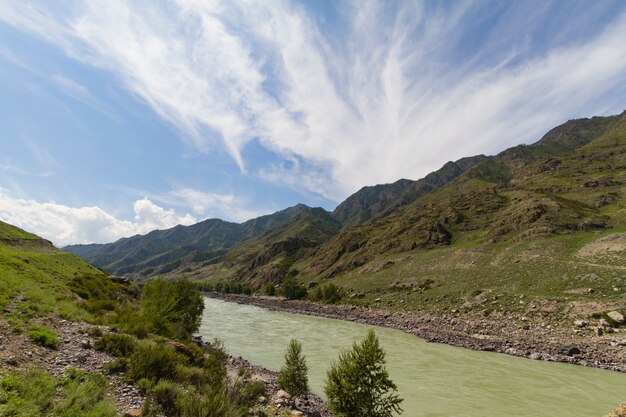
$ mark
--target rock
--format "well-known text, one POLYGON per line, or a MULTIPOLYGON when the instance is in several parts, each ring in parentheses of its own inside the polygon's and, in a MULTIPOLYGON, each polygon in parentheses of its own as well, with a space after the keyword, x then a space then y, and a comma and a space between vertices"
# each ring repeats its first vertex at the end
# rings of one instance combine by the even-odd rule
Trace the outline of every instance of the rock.
POLYGON ((91 349, 92 346, 90 341, 86 339, 82 340, 81 339, 80 346, 84 349, 91 349))
POLYGON ((124 412, 124 417, 139 417, 143 415, 143 410, 141 409, 130 409, 124 412))
POLYGON ((300 411, 296 410, 292 410, 291 413, 292 417, 296 416, 297 417, 302 416, 304 413, 300 411))
POLYGON ((581 352, 579 348, 575 346, 566 346, 561 349, 561 351, 562 353, 568 356, 572 356, 580 354, 581 352))
POLYGON ((278 390, 275 395, 277 397, 275 398, 284 399, 289 399, 290 397, 290 396, 286 391, 282 390, 278 390))
POLYGON ((575 326, 581 328, 585 327, 587 324, 587 322, 583 320, 575 320, 574 323, 575 326))
POLYGON ((595 329, 595 332, 597 336, 602 336, 604 333, 604 331, 602 327, 599 327, 595 329))
POLYGON ((625 323, 626 320, 622 314, 616 311, 612 311, 608 313, 607 312, 607 316, 616 322, 616 323, 621 324, 625 323))
POLYGON ((530 354, 529 358, 533 360, 540 360, 542 358, 541 354, 537 353, 534 353, 530 354))

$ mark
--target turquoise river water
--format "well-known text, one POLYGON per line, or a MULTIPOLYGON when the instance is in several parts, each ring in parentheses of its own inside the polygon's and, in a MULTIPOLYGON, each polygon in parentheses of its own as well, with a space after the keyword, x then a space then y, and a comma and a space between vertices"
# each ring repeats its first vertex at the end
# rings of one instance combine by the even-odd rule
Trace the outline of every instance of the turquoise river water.
MULTIPOLYGON (((403 416, 412 417, 601 417, 626 399, 626 374, 565 364, 537 361, 489 352, 478 352, 445 345, 427 343, 416 337, 397 330, 375 327, 376 333, 387 354, 387 364, 392 379, 398 386, 403 402, 403 416)), ((341 349, 349 348, 355 340, 362 339, 371 326, 345 321, 279 312, 207 298, 200 334, 207 340, 221 339, 229 353, 272 370, 278 370, 282 364, 285 350, 291 338, 300 339, 309 367, 309 379, 312 390, 321 396, 326 371, 341 349)))

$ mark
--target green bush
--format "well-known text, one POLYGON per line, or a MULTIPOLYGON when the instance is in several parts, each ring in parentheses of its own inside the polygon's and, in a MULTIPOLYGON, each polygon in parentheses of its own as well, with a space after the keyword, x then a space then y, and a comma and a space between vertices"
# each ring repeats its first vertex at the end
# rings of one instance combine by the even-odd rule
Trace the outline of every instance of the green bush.
POLYGON ((329 408, 337 414, 346 417, 390 417, 402 411, 400 405, 402 401, 395 393, 397 389, 396 385, 390 380, 385 364, 385 353, 380 346, 374 331, 370 330, 361 344, 354 343, 351 351, 341 351, 338 361, 333 363, 328 371, 324 391, 327 397, 329 408))
POLYGON ((234 415, 246 415, 230 413, 230 403, 224 393, 220 390, 212 390, 207 393, 197 394, 199 393, 181 393, 178 398, 176 403, 177 415, 181 417, 224 417, 234 415))
POLYGON ((328 303, 333 304, 337 302, 341 299, 341 295, 338 287, 334 283, 330 283, 322 287, 323 293, 323 298, 324 302, 328 303))
POLYGON ((103 351, 111 355, 119 357, 129 357, 134 351, 138 341, 132 336, 124 334, 109 333, 104 335, 95 341, 94 348, 99 351, 103 351))
POLYGON ((129 366, 127 358, 121 357, 122 358, 118 358, 111 362, 105 365, 105 369, 111 374, 118 374, 123 373, 127 371, 129 366))
POLYGON ((276 294, 276 288, 274 284, 270 283, 267 283, 264 288, 264 292, 269 296, 275 296, 276 294))
POLYGON ((129 375, 134 381, 144 378, 156 381, 163 379, 173 380, 176 376, 177 366, 179 362, 179 358, 173 350, 169 346, 149 341, 140 341, 136 346, 133 353, 130 357, 130 370, 129 375))
POLYGON ((106 379, 103 375, 95 373, 88 373, 72 369, 68 372, 68 377, 56 380, 43 370, 33 369, 23 373, 14 372, 0 377, 0 415, 14 417, 52 416, 57 417, 112 417, 116 415, 114 406, 105 399, 106 390, 108 386, 106 379))
POLYGON ((181 391, 179 387, 171 381, 165 380, 160 380, 156 385, 151 388, 149 393, 151 394, 154 400, 166 415, 174 415, 176 411, 176 403, 181 391))
POLYGON ((105 398, 106 390, 108 386, 106 377, 98 373, 87 373, 78 369, 73 369, 68 373, 68 377, 63 379, 62 384, 62 393, 61 398, 55 406, 52 415, 60 417, 73 417, 77 416, 94 417, 112 417, 116 416, 116 411, 114 405, 105 398))
POLYGON ((307 296, 307 289, 303 285, 299 284, 292 278, 288 278, 283 282, 282 287, 282 292, 284 296, 288 299, 301 299, 307 296))
POLYGON ((187 338, 199 329, 204 303, 201 292, 192 283, 185 279, 169 282, 160 278, 145 285, 141 295, 141 306, 144 317, 149 322, 156 333, 164 336, 180 338, 187 338))
POLYGON ((61 344, 61 342, 57 335, 55 331, 44 326, 31 326, 28 332, 28 335, 31 340, 37 344, 44 347, 55 349, 61 344))
POLYGON ((266 395, 266 387, 264 383, 256 380, 247 382, 242 389, 239 395, 242 402, 248 405, 252 405, 257 401, 259 397, 266 395))
POLYGON ((302 346, 296 339, 292 339, 285 355, 285 364, 280 370, 276 381, 278 386, 292 395, 297 396, 303 395, 309 392, 306 360, 302 354, 302 346))
POLYGON ((47 411, 52 407, 55 395, 56 387, 56 381, 49 374, 42 370, 38 369, 32 369, 23 374, 15 372, 4 375, 0 379, 0 403, 2 407, 1 411, 3 416, 21 417, 28 417, 41 415, 47 411))

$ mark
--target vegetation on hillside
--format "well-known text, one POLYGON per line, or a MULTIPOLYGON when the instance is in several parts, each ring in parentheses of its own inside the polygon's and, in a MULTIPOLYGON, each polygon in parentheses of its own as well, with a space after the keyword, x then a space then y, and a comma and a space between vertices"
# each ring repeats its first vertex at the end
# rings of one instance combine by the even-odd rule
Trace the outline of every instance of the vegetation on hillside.
MULTIPOLYGON (((219 343, 199 345, 189 338, 198 329, 204 305, 197 287, 184 279, 173 282, 160 279, 146 284, 141 291, 127 280, 111 277, 71 254, 60 251, 44 240, 3 223, 0 228, 3 238, 0 244, 0 319, 13 325, 13 332, 25 331, 33 342, 48 349, 62 349, 62 341, 53 329, 38 323, 55 323, 62 319, 82 321, 109 326, 119 333, 104 333, 96 327, 101 335, 93 347, 118 358, 107 366, 109 372, 122 374, 141 388, 148 398, 143 415, 203 416, 244 416, 266 389, 262 383, 252 381, 245 372, 233 381, 227 376, 226 365, 227 355, 219 343)), ((105 397, 109 385, 104 375, 72 370, 57 379, 44 370, 0 371, 0 415, 15 416, 115 416, 115 408, 105 397)))

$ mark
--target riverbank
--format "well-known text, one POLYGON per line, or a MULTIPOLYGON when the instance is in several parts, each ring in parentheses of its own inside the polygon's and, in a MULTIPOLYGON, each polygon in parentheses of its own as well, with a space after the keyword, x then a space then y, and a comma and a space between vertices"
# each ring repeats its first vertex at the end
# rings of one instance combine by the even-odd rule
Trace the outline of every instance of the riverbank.
POLYGON ((323 399, 312 393, 302 397, 291 397, 284 391, 280 390, 276 383, 278 373, 270 370, 258 365, 252 364, 247 360, 241 357, 236 357, 230 356, 227 363, 227 369, 234 380, 240 369, 244 369, 250 373, 251 379, 260 381, 265 384, 267 397, 262 398, 260 402, 265 406, 265 410, 271 412, 275 415, 280 415, 285 412, 290 416, 329 417, 335 417, 335 415, 329 411, 323 399))
POLYGON ((412 334, 429 342, 442 343, 474 350, 491 351, 537 360, 562 362, 622 372, 626 372, 626 333, 622 332, 598 336, 590 326, 577 327, 554 323, 549 317, 529 317, 497 312, 488 315, 455 311, 439 316, 426 312, 400 312, 392 313, 381 310, 350 305, 333 305, 319 304, 301 300, 287 300, 275 297, 263 297, 217 293, 213 292, 204 294, 209 297, 242 304, 252 305, 272 310, 352 321, 360 323, 397 329, 412 334))

